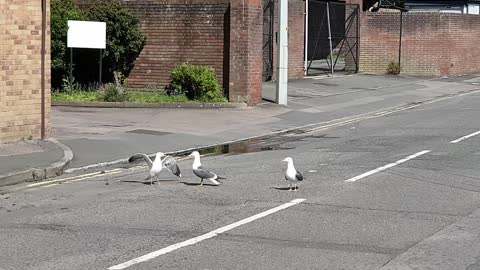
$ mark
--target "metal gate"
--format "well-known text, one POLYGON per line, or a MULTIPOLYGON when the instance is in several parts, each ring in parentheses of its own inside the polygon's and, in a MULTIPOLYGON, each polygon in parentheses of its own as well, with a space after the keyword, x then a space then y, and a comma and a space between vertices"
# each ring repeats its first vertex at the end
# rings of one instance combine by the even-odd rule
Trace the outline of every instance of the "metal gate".
POLYGON ((273 71, 273 50, 274 42, 273 38, 274 18, 274 0, 264 0, 263 17, 263 80, 268 81, 272 79, 273 71))
POLYGON ((305 75, 310 76, 327 74, 337 72, 353 73, 358 71, 359 41, 359 6, 354 4, 348 4, 337 2, 321 2, 317 0, 308 0, 307 7, 306 32, 305 61, 305 75))

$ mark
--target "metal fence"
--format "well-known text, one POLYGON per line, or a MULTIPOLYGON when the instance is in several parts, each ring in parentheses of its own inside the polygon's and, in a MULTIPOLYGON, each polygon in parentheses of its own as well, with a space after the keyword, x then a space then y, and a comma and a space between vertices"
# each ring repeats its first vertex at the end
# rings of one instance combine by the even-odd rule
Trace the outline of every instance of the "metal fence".
POLYGON ((307 0, 306 38, 305 55, 305 72, 307 76, 327 74, 332 74, 336 72, 358 72, 359 41, 359 5, 348 4, 337 2, 322 2, 314 0, 307 0))

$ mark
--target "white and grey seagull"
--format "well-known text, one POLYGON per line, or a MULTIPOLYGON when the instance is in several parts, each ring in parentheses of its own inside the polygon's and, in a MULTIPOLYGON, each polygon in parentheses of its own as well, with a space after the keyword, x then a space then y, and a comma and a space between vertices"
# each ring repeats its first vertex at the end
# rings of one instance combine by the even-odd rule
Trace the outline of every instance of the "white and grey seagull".
POLYGON ((285 179, 289 181, 290 183, 290 189, 288 190, 292 190, 292 184, 293 182, 295 189, 294 189, 296 192, 297 188, 297 182, 302 181, 304 178, 302 174, 294 168, 293 159, 290 157, 288 157, 284 159, 283 162, 287 162, 287 168, 285 174, 285 179))
POLYGON ((203 185, 204 178, 205 179, 209 180, 216 185, 220 185, 220 183, 218 180, 222 179, 226 179, 226 178, 219 176, 214 173, 209 171, 202 166, 201 163, 200 159, 200 155, 198 151, 194 151, 188 156, 192 156, 194 157, 194 161, 192 166, 193 172, 195 175, 201 179, 200 186, 204 186, 203 185))
POLYGON ((161 152, 157 152, 155 158, 153 162, 146 154, 142 153, 137 153, 130 157, 128 161, 131 162, 135 161, 135 160, 143 158, 147 163, 150 169, 149 174, 144 180, 150 180, 150 184, 153 185, 153 179, 156 178, 159 185, 159 181, 158 177, 163 168, 165 168, 171 172, 176 176, 181 177, 181 172, 174 158, 165 154, 161 152))

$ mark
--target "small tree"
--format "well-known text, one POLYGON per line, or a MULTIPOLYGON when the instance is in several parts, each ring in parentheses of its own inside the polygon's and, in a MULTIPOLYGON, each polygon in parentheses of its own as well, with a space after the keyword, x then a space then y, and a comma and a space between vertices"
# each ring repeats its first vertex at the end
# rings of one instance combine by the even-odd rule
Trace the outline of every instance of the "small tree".
POLYGON ((139 19, 130 13, 128 9, 120 2, 115 0, 98 0, 89 8, 87 15, 88 19, 92 21, 97 21, 106 22, 107 39, 106 50, 104 56, 104 63, 106 70, 106 77, 112 80, 114 72, 120 71, 126 78, 132 69, 134 60, 138 57, 145 44, 146 39, 141 29, 139 19))
POLYGON ((62 80, 68 73, 69 55, 66 48, 67 42, 67 31, 68 29, 67 20, 79 20, 83 19, 83 15, 81 11, 72 0, 52 0, 51 3, 51 58, 52 61, 51 66, 52 73, 51 74, 52 87, 57 88, 61 86, 62 80))

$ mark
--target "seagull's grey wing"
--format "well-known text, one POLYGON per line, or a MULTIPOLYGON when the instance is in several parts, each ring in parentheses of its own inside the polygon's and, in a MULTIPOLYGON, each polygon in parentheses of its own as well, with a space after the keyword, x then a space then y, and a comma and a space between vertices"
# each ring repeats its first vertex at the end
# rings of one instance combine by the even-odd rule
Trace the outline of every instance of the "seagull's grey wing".
POLYGON ((301 173, 297 171, 296 176, 295 176, 298 181, 302 181, 304 179, 302 174, 301 173))
POLYGON ((175 175, 181 177, 181 172, 174 158, 170 156, 166 156, 162 161, 162 165, 175 175))
POLYGON ((142 153, 138 153, 131 156, 128 161, 131 162, 135 161, 136 160, 141 159, 143 158, 147 163, 150 169, 152 166, 152 161, 146 154, 142 153))
POLYGON ((200 178, 205 179, 216 178, 216 176, 215 174, 210 172, 201 166, 196 169, 193 169, 194 174, 200 178))

